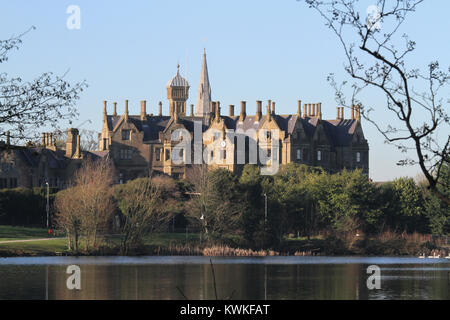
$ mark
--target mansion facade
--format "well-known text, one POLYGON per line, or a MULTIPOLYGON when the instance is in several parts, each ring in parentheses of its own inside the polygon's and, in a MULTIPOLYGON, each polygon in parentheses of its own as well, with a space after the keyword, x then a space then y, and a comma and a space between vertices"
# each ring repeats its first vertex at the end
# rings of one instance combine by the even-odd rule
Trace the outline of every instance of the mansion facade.
POLYGON ((49 180, 54 187, 62 187, 80 165, 84 159, 108 157, 113 163, 117 174, 116 181, 120 183, 142 176, 165 174, 177 178, 186 178, 188 169, 196 164, 205 164, 210 168, 220 167, 239 173, 247 162, 266 168, 293 162, 322 168, 328 172, 333 173, 346 169, 350 170, 359 169, 365 174, 369 174, 369 145, 363 134, 359 106, 351 107, 350 118, 344 118, 344 107, 338 107, 336 119, 326 120, 322 118, 322 103, 302 104, 299 100, 295 114, 276 114, 276 102, 268 100, 263 113, 263 101, 256 101, 254 116, 247 113, 247 101, 241 101, 239 113, 235 112, 235 105, 228 105, 228 115, 222 115, 220 101, 213 101, 205 53, 204 52, 196 105, 191 104, 188 111, 187 103, 190 87, 188 81, 180 75, 179 66, 176 74, 166 85, 169 107, 169 115, 162 115, 162 102, 158 103, 157 114, 147 113, 147 101, 141 101, 140 114, 130 114, 127 99, 125 103, 123 115, 117 113, 117 102, 113 103, 112 113, 108 113, 107 102, 104 101, 102 130, 99 136, 99 150, 88 152, 80 151, 80 137, 77 129, 69 129, 65 150, 56 147, 51 134, 43 134, 41 145, 33 148, 12 146, 7 142, 0 145, 0 188, 20 186, 27 187, 40 186, 49 180))

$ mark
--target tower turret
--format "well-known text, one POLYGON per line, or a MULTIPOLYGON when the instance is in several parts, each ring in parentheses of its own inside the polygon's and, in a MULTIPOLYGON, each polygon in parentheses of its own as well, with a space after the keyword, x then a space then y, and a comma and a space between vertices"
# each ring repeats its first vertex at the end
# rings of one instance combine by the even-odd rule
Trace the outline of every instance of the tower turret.
POLYGON ((189 96, 189 89, 190 87, 186 79, 181 76, 179 72, 179 63, 177 66, 177 72, 176 76, 171 79, 166 86, 167 90, 167 95, 169 102, 169 112, 171 117, 175 117, 175 113, 178 116, 186 116, 186 102, 189 96))

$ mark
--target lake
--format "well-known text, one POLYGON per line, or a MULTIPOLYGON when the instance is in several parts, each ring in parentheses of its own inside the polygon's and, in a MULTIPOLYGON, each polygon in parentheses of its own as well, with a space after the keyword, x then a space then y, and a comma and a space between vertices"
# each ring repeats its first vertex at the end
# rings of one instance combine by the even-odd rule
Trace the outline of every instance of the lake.
POLYGON ((398 257, 212 257, 213 268, 208 257, 189 257, 171 256, 169 257, 44 257, 0 258, 0 299, 144 299, 149 300, 180 299, 215 299, 214 281, 219 299, 243 299, 260 300, 297 299, 301 300, 322 299, 356 300, 361 299, 450 299, 450 259, 425 259, 398 257), (67 281, 71 274, 65 273, 70 265, 79 266, 81 290, 67 288, 67 281), (367 283, 373 272, 368 272, 368 267, 373 265, 378 266, 380 274, 379 289, 369 289, 367 283))

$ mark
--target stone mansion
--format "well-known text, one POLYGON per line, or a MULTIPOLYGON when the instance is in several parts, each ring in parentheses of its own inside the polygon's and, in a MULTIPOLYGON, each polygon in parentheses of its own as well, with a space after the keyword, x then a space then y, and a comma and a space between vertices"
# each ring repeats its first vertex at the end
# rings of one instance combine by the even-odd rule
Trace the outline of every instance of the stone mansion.
POLYGON ((117 174, 116 181, 120 183, 142 176, 165 174, 178 178, 184 178, 192 164, 206 163, 211 168, 222 167, 239 174, 245 163, 253 163, 262 167, 293 162, 322 168, 331 173, 346 169, 361 169, 367 176, 369 172, 369 145, 363 134, 359 106, 351 107, 350 118, 344 118, 344 107, 337 107, 337 118, 328 120, 322 119, 322 103, 298 103, 296 113, 290 114, 276 114, 275 102, 269 100, 263 113, 262 101, 256 101, 255 115, 247 115, 247 101, 240 101, 240 113, 235 113, 235 105, 229 105, 227 115, 222 114, 219 100, 213 102, 205 52, 204 54, 196 104, 187 108, 190 85, 180 74, 178 66, 176 75, 166 85, 169 108, 169 115, 162 115, 162 102, 158 103, 157 114, 147 113, 147 101, 141 101, 140 114, 130 114, 126 99, 123 114, 118 114, 117 103, 113 102, 113 111, 109 114, 106 100, 103 106, 103 124, 99 139, 99 151, 80 151, 80 136, 77 129, 69 129, 65 149, 56 148, 52 134, 44 133, 40 145, 32 147, 13 146, 8 141, 0 143, 0 188, 42 186, 47 182, 55 187, 64 187, 66 182, 85 159, 107 157, 112 160, 117 174))

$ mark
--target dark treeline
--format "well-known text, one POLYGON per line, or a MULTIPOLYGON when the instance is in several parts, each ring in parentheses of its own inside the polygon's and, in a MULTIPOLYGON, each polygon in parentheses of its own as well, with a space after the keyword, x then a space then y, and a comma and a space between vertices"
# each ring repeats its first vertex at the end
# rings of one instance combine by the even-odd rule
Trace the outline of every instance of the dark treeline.
MULTIPOLYGON (((210 200, 202 207, 206 232, 213 230, 214 236, 220 238, 228 234, 241 234, 251 246, 271 246, 280 242, 288 234, 310 238, 319 234, 325 234, 343 239, 359 235, 360 237, 381 234, 385 232, 448 235, 450 228, 450 208, 427 190, 426 184, 417 183, 411 178, 402 178, 377 186, 359 171, 346 171, 336 174, 328 174, 320 169, 294 164, 283 166, 275 176, 261 176, 258 167, 247 165, 239 178, 227 170, 219 169, 208 173, 210 200), (267 211, 265 202, 267 195, 267 211)), ((443 179, 450 180, 448 165, 443 171, 443 179)))
MULTIPOLYGON (((112 185, 111 170, 107 163, 91 163, 82 168, 70 188, 57 192, 51 189, 52 225, 66 233, 70 240, 70 246, 78 252, 78 242, 85 238, 85 246, 94 248, 101 243, 101 235, 110 233, 121 234, 121 252, 125 254, 132 248, 141 245, 144 238, 153 232, 172 232, 180 229, 200 232, 209 245, 225 244, 237 247, 258 248, 280 248, 286 238, 323 239, 335 239, 348 242, 376 237, 382 234, 408 235, 417 234, 448 235, 450 230, 450 208, 427 189, 426 183, 417 182, 411 178, 402 178, 379 185, 372 182, 359 171, 343 171, 337 174, 329 174, 320 169, 294 164, 283 165, 275 176, 262 176, 257 166, 246 165, 239 176, 225 169, 209 170, 203 167, 195 168, 190 180, 174 180, 169 177, 141 178, 122 185, 112 185)), ((0 191, 0 224, 31 226, 45 226, 46 190, 9 189, 0 191)), ((450 173, 448 164, 442 171, 442 185, 449 185, 450 173)), ((449 194, 449 189, 442 188, 442 192, 449 194)))

